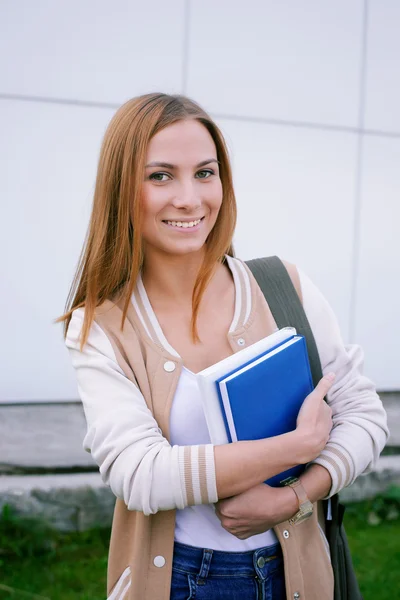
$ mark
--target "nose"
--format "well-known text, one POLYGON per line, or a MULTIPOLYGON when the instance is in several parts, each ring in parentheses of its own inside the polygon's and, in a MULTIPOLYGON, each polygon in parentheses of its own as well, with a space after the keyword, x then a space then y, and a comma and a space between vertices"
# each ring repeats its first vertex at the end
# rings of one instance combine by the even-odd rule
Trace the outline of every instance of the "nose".
POLYGON ((193 211, 197 209, 201 206, 201 197, 199 191, 196 187, 195 183, 192 179, 188 181, 182 181, 178 187, 178 188, 172 202, 173 206, 178 209, 185 209, 188 211, 193 211))

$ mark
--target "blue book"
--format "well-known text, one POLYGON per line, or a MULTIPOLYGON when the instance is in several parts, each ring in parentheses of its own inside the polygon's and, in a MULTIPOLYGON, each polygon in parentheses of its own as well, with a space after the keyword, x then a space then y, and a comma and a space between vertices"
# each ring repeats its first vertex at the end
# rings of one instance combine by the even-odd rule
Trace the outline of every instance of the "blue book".
MULTIPOLYGON (((290 339, 280 344, 244 365, 216 380, 226 432, 230 442, 242 440, 253 440, 277 436, 294 430, 300 408, 305 398, 313 389, 313 385, 305 339, 303 336, 296 335, 290 339)), ((268 485, 277 486, 286 478, 292 476, 298 477, 304 470, 304 465, 299 465, 267 480, 268 485)))
POLYGON ((216 445, 225 444, 229 442, 220 402, 219 391, 216 381, 223 378, 253 361, 277 346, 297 335, 295 328, 291 327, 286 327, 276 331, 254 343, 244 347, 238 351, 205 369, 197 374, 198 383, 201 394, 201 399, 210 437, 210 442, 216 445))

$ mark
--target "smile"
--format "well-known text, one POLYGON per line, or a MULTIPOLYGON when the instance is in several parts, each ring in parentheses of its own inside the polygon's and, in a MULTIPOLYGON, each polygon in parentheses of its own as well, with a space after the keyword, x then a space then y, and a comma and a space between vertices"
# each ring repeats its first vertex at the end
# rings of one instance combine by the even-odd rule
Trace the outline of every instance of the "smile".
POLYGON ((198 226, 204 218, 203 216, 201 219, 199 219, 191 221, 174 221, 168 220, 162 221, 165 223, 170 226, 178 228, 187 229, 192 229, 198 226))

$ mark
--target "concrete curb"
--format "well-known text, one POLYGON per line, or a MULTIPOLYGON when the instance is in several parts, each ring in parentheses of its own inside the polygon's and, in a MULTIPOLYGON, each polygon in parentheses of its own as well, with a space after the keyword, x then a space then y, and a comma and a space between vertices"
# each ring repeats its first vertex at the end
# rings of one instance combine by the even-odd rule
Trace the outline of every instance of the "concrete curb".
POLYGON ((104 485, 98 473, 73 474, 30 476, 6 476, 0 477, 0 512, 5 503, 13 508, 18 515, 32 517, 44 520, 59 531, 81 531, 97 527, 105 527, 111 524, 115 498, 110 489, 104 485))
MULTIPOLYGON (((20 515, 43 519, 59 531, 81 531, 97 527, 111 526, 115 498, 110 489, 103 484, 99 473, 81 473, 77 474, 19 476, 0 476, 0 510, 7 503, 20 515)), ((354 502, 373 497, 383 492, 392 484, 400 485, 400 456, 385 456, 380 459, 376 470, 364 476, 359 477, 353 485, 341 492, 341 500, 345 502, 354 502)))
POLYGON ((400 485, 400 456, 395 455, 391 456, 381 456, 375 470, 365 475, 361 475, 352 485, 344 489, 340 494, 341 500, 345 502, 356 502, 372 498, 388 489, 392 485, 400 485))

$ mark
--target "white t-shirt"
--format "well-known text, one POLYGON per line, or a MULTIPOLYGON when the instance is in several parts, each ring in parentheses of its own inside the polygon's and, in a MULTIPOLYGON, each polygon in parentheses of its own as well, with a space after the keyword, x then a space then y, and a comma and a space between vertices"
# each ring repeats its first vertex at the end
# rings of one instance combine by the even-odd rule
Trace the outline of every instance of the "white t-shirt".
MULTIPOLYGON (((188 545, 216 550, 235 552, 243 552, 252 550, 277 543, 277 538, 273 530, 269 530, 263 533, 251 537, 245 540, 241 540, 224 529, 215 513, 214 504, 193 505, 176 511, 175 540, 188 545)), ((196 375, 184 367, 181 374, 172 404, 170 419, 170 441, 172 445, 186 445, 207 444, 211 443, 201 401, 196 375)))

